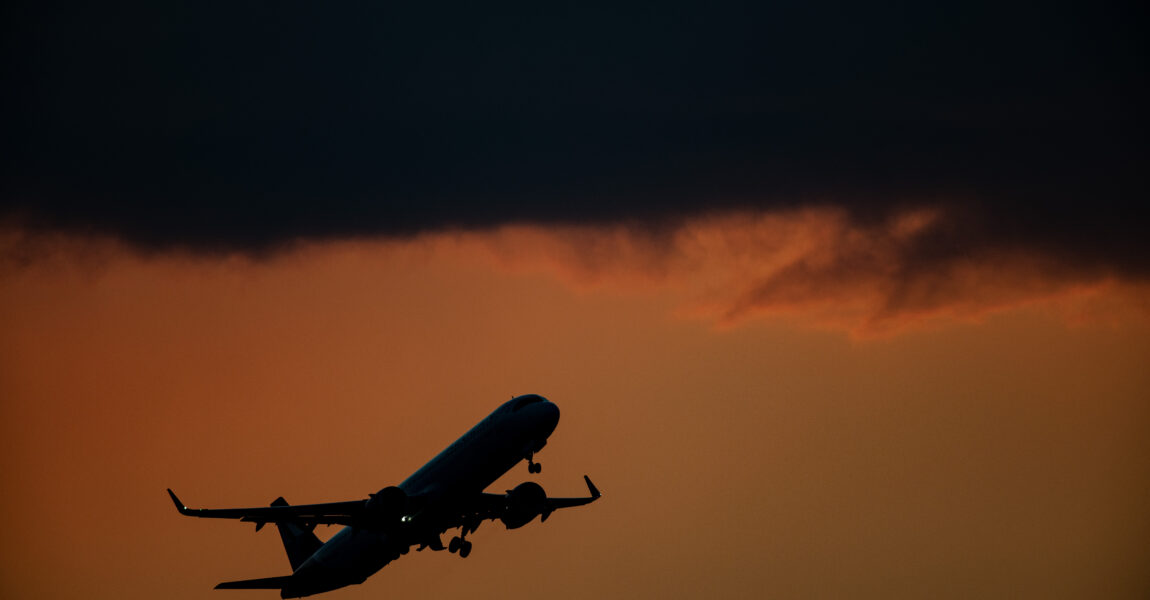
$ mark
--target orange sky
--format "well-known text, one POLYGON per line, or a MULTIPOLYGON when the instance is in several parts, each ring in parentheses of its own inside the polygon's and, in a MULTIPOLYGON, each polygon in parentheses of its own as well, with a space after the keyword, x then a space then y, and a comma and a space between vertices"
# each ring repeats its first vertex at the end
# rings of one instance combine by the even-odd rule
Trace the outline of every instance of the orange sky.
MULTIPOLYGON (((327 594, 331 600, 406 596, 727 598, 1144 597, 1150 590, 1150 437, 1150 338, 1144 289, 1109 279, 1062 273, 1034 256, 1003 256, 912 281, 891 276, 891 248, 939 216, 922 212, 866 229, 851 228, 833 213, 807 212, 696 221, 661 239, 620 228, 547 230, 522 227, 477 234, 445 234, 405 241, 312 245, 266 260, 165 255, 142 258, 108 242, 50 241, 0 270, 0 413, 4 442, 0 520, 0 596, 7 598, 275 598, 275 592, 214 592, 218 581, 287 574, 288 566, 275 531, 235 523, 181 519, 163 492, 172 486, 190 506, 259 506, 280 495, 299 503, 354 499, 403 479, 509 396, 544 393, 564 411, 536 478, 552 495, 580 495, 585 472, 604 490, 604 500, 513 532, 488 522, 475 534, 473 555, 411 554, 359 586, 327 594)), ((530 477, 523 466, 492 488, 498 491, 530 477)))

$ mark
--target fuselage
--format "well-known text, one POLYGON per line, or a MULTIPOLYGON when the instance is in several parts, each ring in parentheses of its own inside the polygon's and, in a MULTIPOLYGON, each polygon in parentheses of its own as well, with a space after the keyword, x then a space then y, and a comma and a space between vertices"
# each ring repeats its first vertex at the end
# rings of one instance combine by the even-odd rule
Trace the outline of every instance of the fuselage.
POLYGON ((413 500, 399 530, 387 532, 352 526, 344 527, 322 546, 293 573, 291 585, 283 588, 281 596, 287 598, 313 594, 362 582, 411 545, 426 542, 433 536, 437 544, 441 531, 459 518, 459 508, 471 497, 479 494, 516 464, 543 447, 558 423, 559 411, 557 406, 541 396, 527 395, 514 398, 502 405, 397 486, 413 500))

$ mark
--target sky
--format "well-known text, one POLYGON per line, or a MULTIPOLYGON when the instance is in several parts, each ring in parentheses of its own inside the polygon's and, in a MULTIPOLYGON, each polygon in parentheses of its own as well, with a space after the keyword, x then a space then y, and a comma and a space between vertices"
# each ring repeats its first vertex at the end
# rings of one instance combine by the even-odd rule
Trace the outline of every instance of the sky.
POLYGON ((4 5, 4 131, 0 217, 0 596, 57 598, 206 598, 219 581, 287 574, 279 536, 235 523, 180 519, 163 490, 171 486, 189 506, 219 507, 352 500, 399 482, 513 394, 543 393, 563 410, 536 477, 517 466, 492 491, 535 478, 553 495, 582 495, 584 473, 604 492, 603 500, 512 532, 484 523, 470 557, 415 552, 331 599, 402 595, 797 598, 878 597, 1143 598, 1150 590, 1150 513, 1150 251, 1139 209, 1147 195, 1145 12, 1128 5, 744 4, 355 7, 241 3, 164 6, 128 2, 105 6, 4 5))

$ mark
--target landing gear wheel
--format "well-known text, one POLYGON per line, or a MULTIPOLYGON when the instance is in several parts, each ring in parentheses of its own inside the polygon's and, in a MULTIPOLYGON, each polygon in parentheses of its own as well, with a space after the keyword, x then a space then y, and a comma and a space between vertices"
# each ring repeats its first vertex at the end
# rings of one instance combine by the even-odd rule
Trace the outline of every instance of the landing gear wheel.
POLYGON ((464 541, 461 546, 459 550, 460 557, 465 558, 470 554, 472 547, 472 543, 468 541, 464 541))
POLYGON ((450 553, 455 553, 459 551, 463 542, 460 537, 456 536, 450 540, 449 544, 448 549, 450 553))

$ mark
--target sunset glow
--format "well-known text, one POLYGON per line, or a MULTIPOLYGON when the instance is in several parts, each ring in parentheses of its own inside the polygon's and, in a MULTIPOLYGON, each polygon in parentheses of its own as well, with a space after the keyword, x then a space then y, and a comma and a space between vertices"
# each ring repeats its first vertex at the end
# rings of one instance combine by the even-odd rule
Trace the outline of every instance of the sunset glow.
MULTIPOLYGON (((292 570, 342 547, 342 539, 371 547, 362 554, 372 568, 407 542, 376 526, 400 519, 395 489, 378 496, 367 535, 286 537, 248 522, 190 519, 182 508, 259 508, 253 519, 315 509, 262 509, 281 495, 291 504, 350 502, 341 521, 358 526, 356 502, 402 482, 509 398, 537 394, 547 447, 486 488, 491 494, 536 481, 550 498, 596 496, 593 504, 542 504, 533 484, 511 498, 461 501, 442 513, 454 518, 560 506, 548 520, 509 530, 484 522, 459 552, 412 551, 358 584, 317 596, 321 599, 1150 599, 1150 197, 1146 10, 1135 2, 83 3, 5 2, 3 126, 0 128, 0 599, 274 600, 277 590, 212 590, 220 582, 259 579, 281 591, 317 591, 292 570)), ((428 478, 463 481, 470 466, 427 470, 428 478)))
MULTIPOLYGON (((471 558, 418 554, 391 565, 366 584, 332 594, 344 598, 420 593, 462 594, 473 585, 551 586, 556 597, 584 597, 608 589, 657 596, 972 596, 1012 591, 1031 597, 1134 596, 1144 588, 1148 449, 1144 430, 1150 333, 1137 310, 1068 324, 1059 295, 1087 294, 1065 280, 987 291, 955 284, 956 302, 928 307, 952 315, 921 331, 918 308, 878 316, 889 300, 878 293, 842 304, 816 292, 821 269, 842 270, 842 255, 815 253, 807 240, 871 249, 849 289, 891 284, 878 258, 890 258, 899 226, 862 232, 843 227, 831 214, 807 213, 689 223, 668 240, 652 240, 620 229, 561 231, 511 227, 487 234, 443 234, 403 242, 312 245, 269 259, 140 256, 108 243, 72 241, 5 272, 0 310, 6 315, 2 338, 5 529, 2 560, 5 597, 119 597, 213 597, 216 581, 282 574, 287 567, 276 535, 233 523, 187 522, 174 513, 163 488, 198 506, 260 505, 281 494, 296 503, 352 499, 399 481, 511 394, 544 392, 564 410, 559 429, 540 458, 547 468, 538 479, 551 494, 578 494, 583 473, 590 473, 606 494, 600 504, 513 532, 485 523, 471 558), (732 321, 730 303, 804 260, 816 266, 794 295, 777 295, 732 321), (877 340, 862 334, 874 319, 907 320, 877 340), (618 258, 597 263, 595 251, 618 258)), ((501 490, 529 477, 523 467, 493 486, 501 490)), ((1008 280, 972 273, 974 284, 1008 280)))

